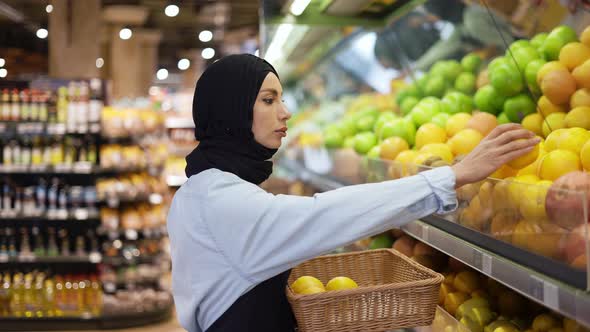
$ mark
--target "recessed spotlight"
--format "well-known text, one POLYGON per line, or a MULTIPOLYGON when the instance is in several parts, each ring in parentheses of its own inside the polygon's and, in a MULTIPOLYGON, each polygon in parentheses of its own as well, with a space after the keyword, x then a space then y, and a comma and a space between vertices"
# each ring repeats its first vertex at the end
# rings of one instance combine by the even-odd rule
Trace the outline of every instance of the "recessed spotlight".
POLYGON ((188 59, 184 58, 179 60, 177 65, 179 70, 187 70, 190 66, 190 61, 188 59))
POLYGON ((180 10, 178 6, 173 4, 169 4, 165 9, 165 15, 169 17, 174 17, 178 15, 180 10))
POLYGON ((0 67, 4 67, 6 63, 5 59, 4 58, 0 58, 0 67))
POLYGON ((156 76, 158 80, 164 80, 168 78, 168 70, 164 68, 162 68, 157 71, 156 76))
POLYGON ((104 65, 104 59, 100 57, 96 59, 96 67, 98 68, 102 68, 104 65))
POLYGON ((204 30, 199 33, 199 40, 202 42, 207 42, 211 41, 213 37, 213 33, 211 31, 207 30, 204 30))
POLYGON ((48 4, 45 9, 47 13, 51 13, 53 10, 53 5, 49 4, 48 4))
POLYGON ((127 28, 122 28, 119 33, 119 37, 123 40, 127 40, 131 38, 133 33, 131 29, 127 28))
POLYGON ((208 60, 209 59, 213 58, 215 55, 215 50, 212 48, 204 48, 201 54, 203 58, 208 60))
POLYGON ((36 31, 36 36, 41 39, 44 39, 48 37, 48 30, 43 28, 41 28, 36 31))
POLYGON ((4 78, 6 77, 8 72, 7 71, 5 68, 0 68, 0 78, 4 78))

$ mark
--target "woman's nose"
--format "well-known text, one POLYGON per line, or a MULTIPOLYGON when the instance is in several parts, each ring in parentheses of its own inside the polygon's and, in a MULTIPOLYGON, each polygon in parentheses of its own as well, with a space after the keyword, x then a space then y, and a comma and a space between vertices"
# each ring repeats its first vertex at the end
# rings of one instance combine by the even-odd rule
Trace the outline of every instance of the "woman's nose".
POLYGON ((292 114, 288 111, 287 107, 283 104, 281 108, 281 112, 280 117, 281 120, 289 120, 291 118, 292 114))

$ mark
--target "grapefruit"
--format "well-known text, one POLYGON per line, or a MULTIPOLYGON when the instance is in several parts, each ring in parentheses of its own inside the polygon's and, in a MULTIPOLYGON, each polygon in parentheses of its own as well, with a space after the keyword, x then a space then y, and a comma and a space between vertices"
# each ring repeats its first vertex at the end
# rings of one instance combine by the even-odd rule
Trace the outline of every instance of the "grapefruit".
POLYGON ((567 68, 561 62, 555 61, 550 61, 541 66, 537 73, 537 84, 540 86, 543 79, 546 74, 553 71, 562 69, 563 70, 567 70, 567 68))
POLYGON ((456 134, 460 131, 466 128, 467 124, 471 118, 472 117, 470 114, 466 113, 459 113, 452 116, 447 120, 446 127, 447 136, 450 137, 454 136, 456 134))
POLYGON ((451 138, 449 139, 448 144, 452 151, 455 156, 461 155, 465 155, 472 151, 479 143, 483 139, 483 135, 478 131, 473 129, 468 128, 460 131, 451 138))
POLYGON ((577 154, 568 150, 562 150, 558 149, 550 152, 543 157, 539 166, 539 174, 542 179, 554 181, 561 176, 571 172, 582 170, 580 159, 577 154))
POLYGON ((558 149, 561 143, 561 142, 566 136, 568 132, 566 128, 563 128, 552 131, 548 136, 547 135, 544 146, 546 151, 549 152, 558 149))
POLYGON ((565 119, 566 113, 560 112, 556 112, 558 113, 553 113, 548 115, 543 123, 542 127, 543 135, 547 138, 550 133, 555 130, 565 128, 565 119))
POLYGON ((574 93, 570 99, 570 108, 574 108, 582 106, 589 106, 590 108, 590 90, 588 89, 583 88, 578 90, 574 93))
POLYGON ((423 125, 417 130, 416 134, 415 145, 417 149, 419 149, 428 144, 433 143, 445 143, 447 139, 447 135, 445 130, 436 125, 432 123, 428 123, 423 125))
POLYGON ((562 48, 559 54, 559 61, 567 67, 570 71, 577 67, 590 58, 590 48, 582 43, 577 42, 573 42, 566 45, 562 48))
POLYGON ((569 102, 570 98, 576 90, 576 81, 569 71, 565 70, 554 70, 545 75, 541 83, 541 89, 544 95, 554 104, 565 104, 569 102))
POLYGON ((534 113, 526 116, 521 123, 524 128, 533 132, 537 135, 541 136, 542 134, 542 128, 543 118, 540 114, 536 113, 534 113))
POLYGON ((543 117, 547 117, 550 114, 554 113, 561 112, 565 113, 567 110, 565 106, 553 104, 546 96, 541 96, 538 101, 537 103, 538 111, 543 117))
POLYGON ((590 88, 590 60, 587 60, 582 64, 577 67, 573 70, 572 75, 573 76, 578 87, 579 88, 590 88))
POLYGON ((583 44, 589 47, 590 47, 590 25, 583 30, 583 31, 580 36, 580 40, 582 43, 583 44))
POLYGON ((574 108, 566 115, 565 119, 565 123, 566 127, 570 128, 577 127, 586 129, 590 129, 590 107, 586 106, 582 106, 574 108))
POLYGON ((494 115, 484 112, 479 112, 474 114, 468 122, 465 128, 471 128, 476 130, 480 132, 483 136, 487 136, 498 124, 496 117, 494 115))
POLYGON ((407 142, 403 139, 399 137, 389 137, 383 141, 380 145, 380 156, 382 159, 393 160, 398 156, 401 151, 409 150, 409 146, 407 142))
POLYGON ((580 128, 569 128, 565 133, 562 139, 559 144, 558 148, 560 149, 567 150, 571 151, 579 155, 583 146, 590 138, 590 133, 586 129, 580 128))

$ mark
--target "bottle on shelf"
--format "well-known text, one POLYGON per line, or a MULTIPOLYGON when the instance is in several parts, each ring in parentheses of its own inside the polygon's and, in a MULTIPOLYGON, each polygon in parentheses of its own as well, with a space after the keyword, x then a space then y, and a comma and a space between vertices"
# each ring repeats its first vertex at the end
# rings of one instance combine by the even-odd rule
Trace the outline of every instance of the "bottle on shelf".
POLYGON ((30 116, 30 105, 31 107, 30 100, 30 94, 28 89, 23 89, 25 90, 20 91, 20 99, 21 103, 20 108, 20 117, 21 121, 30 121, 32 120, 30 116))
POLYGON ((40 111, 40 98, 39 91, 35 90, 33 90, 31 94, 30 114, 29 117, 31 121, 37 121, 40 111))
POLYGON ((19 93, 17 89, 13 89, 11 96, 11 109, 10 120, 13 121, 19 121, 21 112, 20 113, 20 108, 19 93))
POLYGON ((2 121, 10 121, 11 119, 11 105, 10 94, 8 89, 3 89, 2 91, 0 116, 2 121))

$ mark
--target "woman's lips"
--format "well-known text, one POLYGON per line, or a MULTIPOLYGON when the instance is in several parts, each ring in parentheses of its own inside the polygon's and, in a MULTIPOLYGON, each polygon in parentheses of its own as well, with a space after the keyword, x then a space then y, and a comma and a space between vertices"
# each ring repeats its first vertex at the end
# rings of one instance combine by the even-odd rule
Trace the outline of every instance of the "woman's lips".
POLYGON ((288 128, 284 127, 282 128, 281 128, 277 130, 275 130, 275 134, 276 133, 282 137, 286 137, 287 135, 287 129, 288 128))

